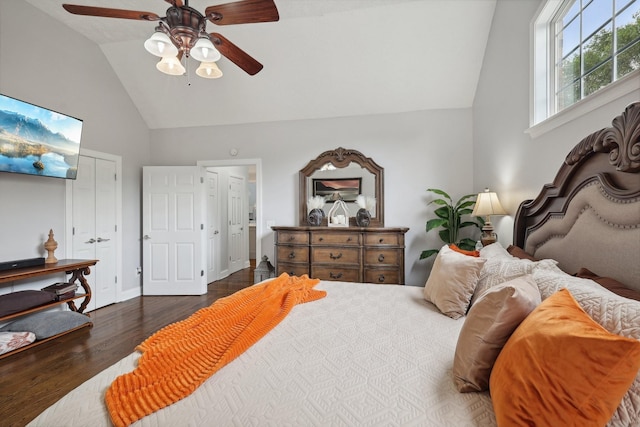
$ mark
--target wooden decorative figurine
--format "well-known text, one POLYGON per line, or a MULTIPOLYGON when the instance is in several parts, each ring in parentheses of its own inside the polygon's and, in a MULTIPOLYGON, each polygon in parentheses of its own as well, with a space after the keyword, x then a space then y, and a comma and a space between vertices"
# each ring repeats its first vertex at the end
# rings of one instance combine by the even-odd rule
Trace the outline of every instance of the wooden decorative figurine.
POLYGON ((48 240, 44 243, 44 247, 48 254, 47 258, 45 260, 45 264, 53 263, 57 263, 57 259, 54 255, 54 250, 58 248, 58 243, 54 239, 54 234, 51 228, 48 235, 48 240))

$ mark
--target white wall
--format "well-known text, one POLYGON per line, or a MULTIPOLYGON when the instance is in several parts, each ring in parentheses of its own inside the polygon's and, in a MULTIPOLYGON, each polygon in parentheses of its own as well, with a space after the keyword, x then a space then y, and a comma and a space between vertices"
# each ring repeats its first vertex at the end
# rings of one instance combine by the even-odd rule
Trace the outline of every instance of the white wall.
MULTIPOLYGON (((123 276, 120 280, 124 292, 136 292, 140 287, 140 279, 135 274, 135 268, 140 265, 140 194, 141 166, 149 163, 149 131, 98 47, 69 28, 57 22, 25 2, 1 1, 0 6, 0 92, 7 95, 83 119, 84 125, 81 146, 87 149, 123 156, 123 227, 121 234, 123 241, 123 276)), ((54 230, 59 246, 55 253, 58 258, 65 253, 64 231, 65 207, 65 180, 3 173, 0 176, 0 261, 45 256, 42 245, 50 228, 54 230)))
MULTIPOLYGON (((629 103, 640 98, 640 89, 534 140, 524 132, 529 125, 530 22, 542 0, 498 0, 473 109, 417 111, 401 114, 149 131, 96 45, 23 2, 0 2, 0 92, 85 119, 83 147, 123 156, 124 224, 124 289, 134 289, 140 285, 133 272, 140 263, 140 178, 142 165, 193 165, 198 160, 262 158, 264 202, 262 252, 273 258, 273 236, 266 226, 267 220, 279 225, 297 225, 297 172, 321 152, 341 146, 361 151, 385 168, 385 220, 387 226, 408 226, 406 260, 407 284, 423 285, 432 261, 417 261, 421 250, 439 245, 436 233, 425 234, 424 225, 434 207, 426 207, 431 197, 425 190, 431 187, 446 189, 455 198, 488 186, 497 191, 506 209, 513 214, 522 200, 536 196, 542 185, 551 182, 566 153, 586 134, 603 127, 629 103), (239 150, 237 158, 229 155, 231 147, 239 150)), ((64 227, 64 181, 47 178, 0 174, 0 224, 0 261, 44 255, 41 246, 50 227, 60 236, 64 227)), ((508 217, 494 218, 501 243, 510 244, 512 236, 512 220, 508 217)))
MULTIPOLYGON (((604 127, 611 126, 611 120, 622 112, 627 105, 640 99, 640 87, 627 95, 534 139, 524 132, 529 127, 530 23, 542 0, 498 0, 473 108, 474 173, 473 177, 474 191, 480 191, 487 186, 497 192, 504 207, 513 216, 522 200, 535 198, 544 184, 552 182, 566 155, 585 136, 604 127)), ((495 217, 493 221, 502 244, 507 246, 512 240, 513 217, 495 217)))
POLYGON ((372 158, 385 169, 385 226, 409 226, 406 238, 406 283, 414 285, 424 285, 432 260, 418 261, 421 250, 441 245, 436 233, 425 234, 425 222, 432 213, 433 206, 426 207, 431 198, 425 189, 433 187, 444 189, 457 198, 472 191, 472 178, 471 109, 459 110, 432 110, 389 115, 265 123, 243 125, 152 130, 153 149, 151 155, 152 165, 193 165, 198 160, 220 160, 233 158, 228 152, 233 148, 238 150, 237 159, 261 158, 263 175, 262 253, 273 259, 273 234, 266 224, 273 221, 275 225, 298 225, 298 172, 313 158, 325 151, 339 147, 355 149, 372 158))

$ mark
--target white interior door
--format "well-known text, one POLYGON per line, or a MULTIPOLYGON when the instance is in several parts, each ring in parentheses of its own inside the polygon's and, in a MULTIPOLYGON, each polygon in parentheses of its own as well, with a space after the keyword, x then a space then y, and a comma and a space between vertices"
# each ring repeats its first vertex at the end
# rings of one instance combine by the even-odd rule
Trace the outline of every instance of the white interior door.
POLYGON ((207 284, 204 268, 205 264, 204 235, 203 195, 199 169, 195 167, 143 167, 143 295, 201 295, 207 292, 207 284))
POLYGON ((244 268, 244 253, 246 236, 244 226, 247 221, 245 217, 244 200, 244 190, 245 182, 244 177, 233 176, 229 176, 228 210, 229 230, 229 273, 231 274, 244 268))
POLYGON ((220 233, 219 191, 219 179, 218 172, 206 171, 207 209, 207 284, 219 279, 218 278, 218 263, 217 259, 219 255, 220 233))
POLYGON ((80 155, 77 179, 72 184, 72 258, 77 259, 96 259, 100 261, 92 268, 91 276, 87 278, 94 293, 86 310, 92 310, 117 302, 117 258, 118 254, 117 241, 117 177, 115 161, 80 155))

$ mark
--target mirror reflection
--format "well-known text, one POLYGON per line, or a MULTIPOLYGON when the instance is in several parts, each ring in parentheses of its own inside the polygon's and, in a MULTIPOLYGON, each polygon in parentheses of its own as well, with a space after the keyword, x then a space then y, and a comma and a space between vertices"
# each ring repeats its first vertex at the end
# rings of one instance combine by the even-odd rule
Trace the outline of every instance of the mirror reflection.
MULTIPOLYGON (((352 162, 344 168, 336 168, 332 163, 327 163, 307 178, 307 193, 309 197, 320 196, 325 199, 324 211, 326 216, 336 200, 343 200, 346 204, 351 216, 354 216, 359 208, 355 202, 357 195, 375 197, 375 175, 356 163, 352 162)), ((375 212, 371 212, 372 219, 375 217, 375 212)))
POLYGON ((323 209, 325 216, 321 225, 327 225, 326 216, 332 208, 336 200, 344 201, 349 211, 350 220, 348 225, 355 226, 355 215, 360 207, 355 201, 358 196, 375 199, 374 207, 370 212, 371 216, 370 225, 376 227, 384 227, 384 169, 376 163, 373 159, 366 157, 358 151, 339 147, 334 150, 325 151, 316 158, 310 161, 299 173, 299 223, 304 226, 308 225, 308 208, 307 203, 311 197, 318 196, 323 197, 326 202, 323 209))

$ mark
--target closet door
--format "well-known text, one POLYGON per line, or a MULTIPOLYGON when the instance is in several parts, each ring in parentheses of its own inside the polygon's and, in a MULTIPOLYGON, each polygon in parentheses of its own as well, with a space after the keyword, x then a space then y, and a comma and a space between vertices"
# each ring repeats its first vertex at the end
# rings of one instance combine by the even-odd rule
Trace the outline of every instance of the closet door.
POLYGON ((72 183, 72 256, 76 259, 98 259, 99 261, 93 268, 88 280, 92 288, 93 294, 87 310, 92 310, 117 302, 117 271, 116 267, 117 251, 116 186, 116 165, 114 161, 84 156, 80 156, 77 179, 72 183))

